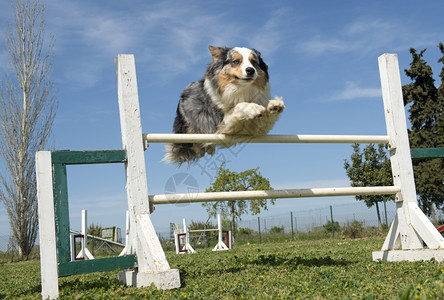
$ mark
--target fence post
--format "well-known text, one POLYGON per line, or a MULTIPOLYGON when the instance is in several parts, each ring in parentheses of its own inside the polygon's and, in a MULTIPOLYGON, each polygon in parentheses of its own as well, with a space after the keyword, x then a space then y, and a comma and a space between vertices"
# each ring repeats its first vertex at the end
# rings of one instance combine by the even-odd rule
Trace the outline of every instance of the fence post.
POLYGON ((332 205, 330 205, 331 222, 332 228, 332 236, 334 239, 335 230, 333 216, 332 205))
POLYGON ((258 217, 258 225, 259 239, 259 243, 261 243, 261 234, 260 221, 260 217, 258 217))
POLYGON ((297 218, 295 215, 294 219, 295 231, 297 232, 298 231, 297 222, 297 218))
POLYGON ((291 212, 291 226, 292 240, 294 240, 294 235, 293 220, 293 212, 291 212))

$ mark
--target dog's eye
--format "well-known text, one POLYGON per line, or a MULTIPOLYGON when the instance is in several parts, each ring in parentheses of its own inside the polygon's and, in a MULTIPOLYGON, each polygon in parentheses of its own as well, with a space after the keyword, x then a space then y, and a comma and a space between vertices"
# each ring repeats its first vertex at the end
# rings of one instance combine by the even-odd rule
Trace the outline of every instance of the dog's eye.
POLYGON ((234 60, 231 62, 235 65, 239 65, 240 64, 240 60, 238 59, 234 60))

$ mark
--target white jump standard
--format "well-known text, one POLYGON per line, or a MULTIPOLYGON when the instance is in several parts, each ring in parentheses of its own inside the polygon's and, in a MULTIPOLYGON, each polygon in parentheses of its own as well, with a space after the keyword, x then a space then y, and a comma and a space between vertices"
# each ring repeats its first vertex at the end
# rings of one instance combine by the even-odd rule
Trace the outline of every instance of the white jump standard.
POLYGON ((373 259, 394 261, 407 260, 411 261, 435 259, 439 261, 444 261, 444 239, 418 206, 407 128, 403 101, 401 80, 397 55, 391 54, 384 54, 378 58, 387 132, 391 139, 389 146, 390 156, 394 185, 402 189, 396 195, 397 213, 380 252, 373 252, 373 259), (423 240, 430 249, 423 249, 423 240))
POLYGON ((119 55, 116 60, 119 106, 122 135, 123 150, 37 152, 36 165, 39 211, 41 272, 42 276, 42 297, 54 299, 58 297, 58 277, 76 274, 117 269, 129 269, 119 274, 119 281, 139 287, 154 283, 158 289, 170 289, 180 287, 179 271, 170 268, 150 218, 154 204, 164 204, 184 202, 223 201, 231 199, 288 198, 369 194, 378 195, 382 194, 396 195, 397 213, 381 251, 373 253, 373 260, 426 260, 432 258, 444 262, 444 239, 419 208, 417 203, 403 101, 397 56, 393 54, 385 54, 379 57, 379 63, 387 132, 387 136, 309 136, 305 135, 249 137, 230 137, 221 135, 157 134, 142 134, 134 57, 130 55, 119 55), (204 141, 220 144, 236 142, 269 143, 388 143, 390 147, 390 156, 395 186, 375 187, 354 187, 280 190, 213 193, 155 195, 148 195, 144 153, 147 143, 202 142, 204 141), (70 248, 66 165, 88 163, 125 163, 126 181, 129 215, 129 225, 128 242, 124 256, 93 260, 71 261, 70 248), (423 249, 423 241, 429 249, 423 249))
POLYGON ((186 219, 183 217, 183 229, 177 228, 174 234, 174 238, 175 244, 176 254, 182 254, 186 253, 191 254, 196 252, 190 243, 190 233, 194 233, 198 232, 203 233, 203 232, 218 231, 218 242, 212 251, 220 251, 227 250, 231 249, 231 231, 225 231, 223 230, 222 226, 221 215, 217 213, 217 219, 218 227, 215 229, 208 229, 188 230, 186 223, 186 219), (226 232, 226 243, 223 242, 223 233, 226 232), (181 240, 182 236, 184 239, 184 245, 181 249, 181 240))
POLYGON ((196 252, 192 246, 191 247, 189 236, 189 230, 187 229, 186 220, 187 219, 183 218, 183 232, 181 233, 175 233, 175 240, 176 254, 181 254, 186 253, 191 254, 196 252), (184 236, 185 243, 184 247, 180 250, 180 236, 184 236))
POLYGON ((224 243, 222 237, 223 233, 222 226, 221 215, 219 214, 217 215, 218 229, 218 242, 212 251, 222 251, 231 249, 232 240, 231 239, 231 231, 228 231, 228 236, 227 240, 228 246, 224 243))

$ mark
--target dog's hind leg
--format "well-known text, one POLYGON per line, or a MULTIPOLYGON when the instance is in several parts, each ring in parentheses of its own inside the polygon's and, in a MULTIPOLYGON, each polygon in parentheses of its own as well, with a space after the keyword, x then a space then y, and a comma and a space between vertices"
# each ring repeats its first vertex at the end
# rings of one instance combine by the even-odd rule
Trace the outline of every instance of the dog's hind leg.
POLYGON ((215 145, 192 144, 184 143, 177 143, 175 144, 165 144, 165 155, 162 161, 169 163, 173 163, 178 164, 178 166, 182 165, 185 162, 187 162, 189 166, 207 153, 211 155, 214 155, 215 145))

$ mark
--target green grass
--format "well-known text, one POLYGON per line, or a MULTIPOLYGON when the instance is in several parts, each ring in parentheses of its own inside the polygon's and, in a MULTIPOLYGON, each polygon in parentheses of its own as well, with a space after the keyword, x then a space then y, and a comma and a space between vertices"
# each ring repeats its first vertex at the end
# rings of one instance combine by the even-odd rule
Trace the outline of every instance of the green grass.
MULTIPOLYGON (((180 269, 182 288, 170 291, 158 291, 153 287, 139 289, 120 285, 117 279, 117 272, 99 273, 59 278, 60 299, 120 299, 124 298, 137 299, 147 298, 164 299, 344 299, 444 299, 444 264, 433 261, 419 262, 372 262, 371 252, 379 249, 383 241, 380 237, 376 239, 330 239, 269 244, 241 245, 230 251, 216 252, 201 250, 195 255, 177 255, 171 252, 167 252, 168 259, 172 268, 180 269)), ((5 263, 0 265, 0 298, 13 299, 40 299, 40 277, 38 260, 18 263, 5 263)))

